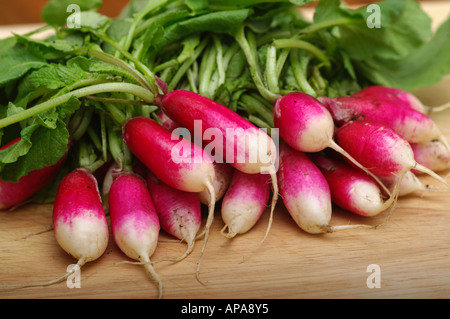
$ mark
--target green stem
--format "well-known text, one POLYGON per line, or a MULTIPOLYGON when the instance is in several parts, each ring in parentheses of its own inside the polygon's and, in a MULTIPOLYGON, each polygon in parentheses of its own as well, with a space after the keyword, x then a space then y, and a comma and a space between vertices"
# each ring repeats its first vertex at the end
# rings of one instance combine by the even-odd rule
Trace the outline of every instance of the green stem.
POLYGON ((182 64, 178 69, 176 73, 168 84, 168 87, 169 91, 174 90, 177 85, 181 79, 185 74, 187 71, 206 47, 208 40, 209 39, 205 38, 196 49, 190 59, 189 59, 182 64))
POLYGON ((109 64, 114 65, 120 68, 125 71, 132 76, 135 81, 142 86, 148 88, 146 89, 152 90, 153 88, 151 84, 147 81, 143 75, 131 66, 122 60, 104 52, 95 50, 90 50, 86 53, 99 60, 109 64))
POLYGON ((273 46, 269 46, 267 50, 266 61, 266 74, 265 72, 266 80, 267 84, 270 91, 275 93, 279 93, 279 89, 277 73, 277 65, 276 48, 273 46))
POLYGON ((246 57, 250 70, 251 76, 258 90, 263 97, 271 103, 275 103, 276 99, 277 99, 277 95, 266 88, 263 82, 257 58, 253 53, 253 51, 248 42, 246 38, 244 28, 239 28, 235 35, 235 37, 246 57))
POLYGON ((131 26, 128 32, 128 36, 125 38, 125 42, 123 45, 123 49, 124 51, 128 51, 131 46, 134 37, 136 32, 136 30, 139 24, 145 17, 148 14, 156 8, 163 5, 163 4, 167 2, 167 0, 155 0, 151 1, 148 1, 146 7, 138 12, 135 17, 131 26))
POLYGON ((289 55, 291 49, 289 48, 284 48, 281 52, 277 61, 276 70, 277 68, 276 75, 278 79, 280 76, 286 61, 289 55))
POLYGON ((336 18, 338 19, 334 19, 321 22, 316 22, 303 29, 299 32, 299 35, 316 32, 316 31, 327 28, 335 26, 354 23, 354 21, 350 19, 344 18, 336 18))
POLYGON ((273 41, 273 45, 278 48, 296 48, 305 50, 311 53, 324 63, 327 67, 331 67, 331 63, 330 61, 324 52, 309 42, 297 39, 291 39, 281 39, 275 40, 273 41))
POLYGON ((206 51, 203 57, 199 72, 200 77, 199 78, 199 93, 204 96, 211 97, 209 88, 211 83, 211 77, 215 67, 216 57, 216 50, 214 46, 210 46, 206 51))
MULTIPOLYGON (((152 92, 156 93, 158 88, 155 82, 155 77, 154 73, 150 71, 151 70, 135 57, 131 54, 123 49, 120 44, 115 41, 108 36, 103 32, 96 32, 92 31, 93 34, 106 43, 107 43, 114 47, 118 51, 127 59, 135 65, 137 69, 141 71, 148 84, 145 86, 152 90, 152 92)), ((112 56, 116 61, 121 59, 119 59, 112 56)), ((96 52, 100 52, 95 50, 94 50, 96 52)))
POLYGON ((307 79, 305 70, 306 70, 307 65, 308 61, 305 59, 304 67, 302 67, 299 61, 298 50, 294 48, 291 52, 290 57, 291 66, 297 83, 303 92, 315 97, 317 95, 315 91, 311 86, 307 79))
POLYGON ((243 94, 241 97, 241 104, 247 112, 251 115, 256 114, 263 118, 266 123, 273 126, 273 115, 271 111, 260 101, 254 97, 248 94, 243 94))
POLYGON ((62 104, 67 102, 73 96, 80 98, 101 93, 116 92, 129 93, 138 97, 150 104, 154 104, 154 95, 146 89, 143 88, 137 85, 126 83, 105 83, 82 88, 60 96, 56 97, 27 109, 21 112, 2 119, 0 119, 0 128, 2 128, 20 122, 40 113, 47 111, 62 104))

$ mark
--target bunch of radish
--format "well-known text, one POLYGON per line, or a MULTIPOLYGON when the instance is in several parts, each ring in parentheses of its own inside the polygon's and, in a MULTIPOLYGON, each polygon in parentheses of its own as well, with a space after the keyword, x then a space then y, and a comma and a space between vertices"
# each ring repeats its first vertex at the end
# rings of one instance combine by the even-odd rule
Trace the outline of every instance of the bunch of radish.
MULTIPOLYGON (((181 262, 193 254, 198 240, 202 240, 195 274, 200 283, 200 268, 213 225, 220 209, 221 236, 230 241, 251 231, 265 213, 269 215, 265 233, 255 247, 259 247, 269 236, 277 205, 281 202, 300 229, 313 235, 355 229, 374 229, 382 225, 360 224, 333 225, 332 218, 334 205, 349 213, 370 218, 385 213, 389 217, 395 209, 399 196, 428 191, 442 192, 450 190, 450 184, 437 173, 450 168, 450 145, 429 114, 449 107, 433 108, 424 105, 409 91, 374 84, 347 95, 327 95, 325 79, 320 73, 322 68, 331 69, 332 61, 321 47, 301 36, 304 29, 270 30, 281 26, 275 15, 266 32, 256 32, 262 25, 247 29, 246 19, 253 13, 247 9, 202 14, 202 10, 174 12, 177 7, 165 7, 166 1, 149 2, 142 11, 130 16, 131 26, 128 34, 119 41, 110 38, 106 31, 84 25, 79 31, 90 44, 89 49, 82 47, 65 52, 63 66, 75 65, 85 78, 48 93, 46 87, 31 94, 38 103, 25 108, 9 106, 10 115, 0 119, 0 129, 17 124, 52 125, 39 115, 55 112, 67 122, 68 146, 75 145, 75 150, 89 156, 81 161, 59 181, 53 207, 53 228, 56 242, 82 266, 103 256, 110 239, 109 230, 118 249, 135 264, 142 265, 148 274, 158 285, 158 298, 163 296, 162 280, 153 266, 158 262, 181 262), (181 255, 154 261, 153 256, 158 247, 161 230, 187 245, 181 255), (427 174, 446 187, 431 187, 422 183, 419 174, 427 174), (73 100, 84 106, 72 115, 73 100), (160 39, 166 48, 157 43, 147 47, 146 42, 160 39), (270 42, 271 31, 284 37, 270 42), (231 30, 217 30, 216 25, 227 25, 231 30), (202 218, 202 207, 207 211, 206 219, 202 218)), ((25 203, 34 194, 56 179, 68 157, 66 153, 56 164, 29 173, 16 183, 0 181, 0 209, 7 210, 25 203)), ((10 286, 19 287, 57 284, 73 273, 68 272, 52 281, 10 286)), ((13 151, 18 138, 0 148, 0 156, 13 151)), ((71 32, 70 28, 60 28, 60 36, 71 32)))

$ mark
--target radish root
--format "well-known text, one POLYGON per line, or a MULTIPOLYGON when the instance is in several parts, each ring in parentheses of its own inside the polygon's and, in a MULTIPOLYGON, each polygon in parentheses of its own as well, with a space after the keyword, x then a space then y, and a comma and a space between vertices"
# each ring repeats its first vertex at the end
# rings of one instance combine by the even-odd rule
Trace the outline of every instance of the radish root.
POLYGON ((204 242, 197 265, 196 273, 196 277, 199 282, 204 285, 204 284, 200 279, 199 275, 201 262, 206 246, 209 235, 209 231, 211 226, 214 219, 215 208, 216 196, 214 187, 211 181, 206 182, 206 187, 209 193, 210 197, 210 202, 208 206, 208 215, 207 219, 206 224, 202 233, 204 234, 204 242))
MULTIPOLYGON (((72 270, 63 275, 62 276, 52 280, 46 282, 42 282, 23 284, 3 285, 0 286, 0 289, 9 289, 7 288, 14 289, 32 287, 39 287, 48 286, 52 285, 57 284, 67 279, 67 277, 68 277, 75 272, 75 269, 72 269, 72 270)), ((76 265, 81 268, 86 262, 85 258, 81 258, 77 263, 76 265)))

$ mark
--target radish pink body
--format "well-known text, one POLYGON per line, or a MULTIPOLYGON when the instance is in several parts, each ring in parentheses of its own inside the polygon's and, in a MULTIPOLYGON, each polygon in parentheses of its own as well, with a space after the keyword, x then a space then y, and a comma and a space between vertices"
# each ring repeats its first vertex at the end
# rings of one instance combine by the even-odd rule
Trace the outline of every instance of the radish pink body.
POLYGON ((331 113, 333 118, 338 126, 351 121, 366 120, 379 122, 392 129, 402 136, 407 141, 413 143, 425 142, 434 139, 443 139, 442 135, 433 120, 423 113, 412 108, 404 107, 398 107, 396 101, 387 99, 381 99, 370 96, 345 96, 343 97, 329 98, 323 97, 320 99, 331 113))
POLYGON ((123 137, 126 144, 132 153, 149 169, 160 179, 172 187, 185 191, 194 192, 200 192, 207 189, 207 184, 213 182, 214 178, 214 167, 211 159, 200 147, 189 141, 180 137, 172 139, 172 134, 153 120, 145 117, 137 117, 130 120, 124 125, 123 132, 123 137))
MULTIPOLYGON (((7 182, 0 180, 0 210, 5 210, 22 203, 23 202, 47 185, 57 174, 63 165, 67 157, 67 152, 56 164, 41 168, 43 169, 34 170, 22 177, 16 182, 7 182)), ((21 139, 19 138, 1 148, 5 149, 21 139)))
POLYGON ((172 120, 188 130, 194 135, 194 139, 198 139, 206 144, 204 149, 208 149, 209 142, 213 144, 212 149, 217 162, 224 161, 239 170, 249 174, 260 173, 272 169, 276 162, 276 147, 273 140, 263 131, 230 109, 210 99, 190 91, 176 90, 159 97, 158 105, 172 120))
POLYGON ((317 152, 331 146, 334 129, 334 122, 328 110, 315 98, 307 94, 300 92, 294 92, 285 95, 278 99, 273 110, 275 127, 279 129, 280 137, 289 145, 296 150, 304 152, 317 152))
POLYGON ((402 90, 397 88, 381 86, 377 85, 373 85, 363 89, 360 91, 354 94, 354 96, 363 97, 371 97, 383 99, 389 99, 397 102, 397 106, 411 108, 423 113, 426 113, 426 109, 420 100, 413 94, 407 91, 402 90))
POLYGON ((97 259, 103 254, 107 247, 109 236, 109 232, 108 225, 102 204, 97 182, 93 175, 89 171, 82 169, 77 169, 65 176, 59 185, 53 208, 53 225, 56 239, 58 243, 65 251, 78 260, 82 260, 81 264, 97 259))
POLYGON ((303 153, 298 151, 283 143, 280 143, 280 164, 278 172, 278 177, 280 188, 280 195, 283 199, 286 208, 299 227, 309 233, 321 233, 328 232, 332 211, 331 197, 329 185, 321 172, 315 164, 303 153))
MULTIPOLYGON (((124 173, 115 179, 111 186, 109 194, 109 206, 112 232, 115 242, 122 252, 130 258, 145 263, 145 266, 151 275, 159 281, 159 277, 155 273, 150 264, 150 258, 156 249, 159 237, 160 225, 157 213, 146 185, 143 179, 139 176, 132 173, 124 173)), ((161 294, 161 284, 160 286, 160 296, 161 294)))
POLYGON ((160 222, 161 228, 173 236, 188 243, 188 249, 182 257, 185 257, 193 248, 196 236, 201 224, 201 203, 196 193, 186 192, 173 188, 156 178, 152 173, 148 172, 146 176, 147 185, 160 222))
POLYGON ((433 171, 416 162, 414 158, 414 154, 410 144, 392 129, 378 122, 363 120, 346 123, 337 130, 336 129, 335 136, 337 143, 343 147, 349 153, 373 173, 380 176, 402 176, 412 169, 416 169, 422 171, 449 186, 447 182, 433 171))
POLYGON ((266 174, 248 174, 235 170, 229 187, 224 196, 222 203, 221 215, 225 224, 225 228, 229 231, 226 233, 222 232, 226 237, 231 238, 238 234, 243 234, 250 230, 257 222, 267 207, 270 196, 270 177, 266 174))
POLYGON ((320 168, 330 187, 332 202, 338 206, 350 212, 364 216, 374 216, 382 212, 388 208, 392 201, 385 201, 382 191, 376 182, 364 172, 357 168, 338 158, 317 154, 311 155, 314 163, 320 168))

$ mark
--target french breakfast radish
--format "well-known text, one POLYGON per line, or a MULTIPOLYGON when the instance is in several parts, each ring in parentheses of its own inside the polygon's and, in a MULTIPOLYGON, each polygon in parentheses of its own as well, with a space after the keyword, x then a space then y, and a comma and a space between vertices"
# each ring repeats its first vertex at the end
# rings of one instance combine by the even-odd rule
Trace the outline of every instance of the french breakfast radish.
POLYGON ((215 178, 215 172, 213 162, 209 155, 204 152, 202 148, 182 137, 176 135, 175 137, 155 121, 145 117, 135 117, 126 122, 123 127, 123 140, 130 150, 137 158, 142 163, 162 181, 172 187, 179 190, 198 193, 206 189, 210 195, 209 211, 204 231, 205 236, 204 243, 198 264, 197 273, 197 279, 199 272, 200 262, 207 243, 210 228, 214 218, 215 204, 215 191, 213 185, 215 178))
POLYGON ((142 263, 150 276, 158 282, 159 292, 158 297, 162 298, 162 283, 160 278, 153 268, 150 259, 156 249, 159 236, 160 225, 157 213, 146 185, 143 179, 139 176, 133 173, 128 172, 122 174, 115 178, 111 186, 108 198, 111 221, 111 229, 115 242, 122 252, 130 258, 138 261, 142 263))
MULTIPOLYGON (((81 267, 88 262, 92 262, 101 257, 107 248, 109 237, 109 232, 108 223, 103 208, 97 181, 92 173, 83 168, 78 168, 66 175, 59 184, 53 207, 53 217, 52 215, 54 233, 57 242, 62 249, 77 260, 77 266, 81 267)), ((17 288, 21 287, 44 286, 52 285, 63 281, 75 271, 78 267, 74 267, 61 277, 45 282, 3 286, 1 287, 17 288)))
POLYGON ((371 97, 383 99, 389 99, 397 102, 398 106, 411 108, 423 113, 427 113, 427 108, 423 104, 416 96, 409 92, 396 88, 377 85, 372 85, 361 90, 352 95, 354 96, 361 97, 371 97))
POLYGON ((184 254, 173 260, 178 261, 183 259, 191 253, 194 246, 197 234, 201 225, 201 203, 196 193, 182 191, 169 186, 159 179, 152 173, 147 171, 145 178, 152 200, 159 218, 161 228, 171 235, 186 242, 188 247, 184 254))
POLYGON ((427 115, 415 109, 406 107, 398 107, 396 100, 376 98, 372 96, 358 96, 346 96, 329 98, 321 96, 320 100, 328 109, 337 125, 340 126, 347 122, 361 120, 366 120, 379 122, 392 129, 402 136, 406 140, 411 143, 421 143, 436 139, 441 141, 450 149, 448 142, 442 134, 434 121, 427 115))
MULTIPOLYGON (((438 140, 432 140, 427 142, 421 143, 412 143, 410 144, 414 153, 414 157, 417 162, 430 169, 436 172, 444 170, 450 168, 450 152, 442 142, 438 140)), ((414 171, 414 173, 419 174, 422 173, 414 171)))
POLYGON ((355 228, 366 227, 371 228, 371 226, 365 225, 330 225, 332 213, 332 202, 329 184, 320 170, 305 153, 295 150, 285 143, 283 141, 280 145, 280 163, 278 173, 278 177, 280 188, 280 195, 284 203, 287 210, 298 226, 305 231, 312 234, 330 233, 340 230, 355 228))
POLYGON ((235 169, 232 177, 230 185, 223 198, 221 209, 221 215, 225 225, 221 232, 221 234, 228 238, 233 238, 238 234, 242 234, 247 232, 257 223, 267 206, 270 196, 270 179, 268 174, 247 174, 235 169))
POLYGON ((384 186, 378 178, 357 161, 333 140, 333 136, 335 128, 334 122, 330 113, 322 104, 319 100, 308 94, 301 92, 292 92, 279 97, 276 102, 273 110, 274 124, 279 130, 280 137, 290 146, 298 151, 309 153, 319 152, 327 148, 330 148, 338 152, 347 158, 377 181, 382 187, 384 186))
POLYGON ((56 239, 59 244, 65 251, 78 260, 80 265, 98 258, 102 255, 105 250, 108 243, 109 235, 108 225, 102 203, 97 181, 93 175, 87 169, 79 168, 66 175, 61 182, 59 186, 53 207, 53 225, 56 239))
POLYGON ((183 90, 175 90, 156 97, 156 103, 170 118, 193 134, 195 139, 199 139, 204 144, 213 139, 209 144, 205 145, 205 149, 210 155, 214 149, 213 159, 217 162, 225 162, 242 172, 249 174, 270 174, 273 192, 269 222, 266 233, 262 241, 266 238, 271 226, 273 213, 278 197, 278 187, 276 169, 278 164, 277 147, 273 138, 261 129, 229 108, 213 100, 191 91, 183 90))
POLYGON ((309 156, 322 172, 328 183, 330 188, 332 202, 338 206, 350 212, 364 216, 374 216, 380 214, 392 205, 396 199, 394 194, 398 193, 394 189, 390 189, 393 195, 385 199, 382 191, 376 182, 369 176, 358 168, 351 165, 333 154, 314 153, 309 156))
POLYGON ((444 179, 433 171, 420 164, 415 161, 413 151, 409 143, 404 139, 395 131, 379 122, 363 120, 348 122, 336 130, 335 135, 336 142, 344 148, 363 165, 371 170, 375 174, 379 176, 402 176, 411 169, 415 169, 423 172, 442 182, 448 187, 450 186, 444 179))
MULTIPOLYGON (((21 204, 49 183, 57 174, 65 162, 67 157, 67 151, 60 160, 53 165, 47 166, 40 169, 34 170, 22 177, 16 182, 9 182, 0 180, 0 210, 7 210, 21 204)), ((13 145, 22 139, 18 138, 3 146, 0 150, 4 150, 13 145)))
POLYGON ((373 85, 363 89, 360 91, 355 93, 354 96, 360 96, 364 97, 371 96, 377 98, 386 99, 390 99, 396 101, 398 106, 403 106, 411 108, 424 113, 428 114, 432 112, 437 112, 442 111, 450 107, 450 103, 446 103, 440 106, 427 106, 422 103, 413 93, 397 88, 377 85, 373 85))

